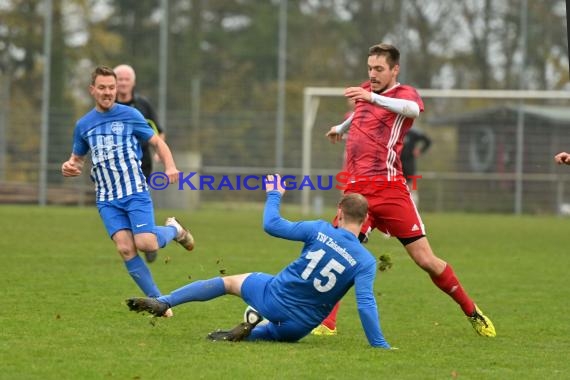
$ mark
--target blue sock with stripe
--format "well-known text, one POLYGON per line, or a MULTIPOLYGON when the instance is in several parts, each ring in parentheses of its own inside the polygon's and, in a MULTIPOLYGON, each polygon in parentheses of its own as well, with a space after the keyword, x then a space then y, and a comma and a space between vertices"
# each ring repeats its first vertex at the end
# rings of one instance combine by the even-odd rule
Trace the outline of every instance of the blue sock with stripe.
POLYGON ((160 291, 154 281, 151 273, 148 267, 139 255, 136 255, 135 257, 127 261, 125 261, 125 265, 129 273, 133 279, 146 296, 151 297, 157 297, 161 295, 160 291))
POLYGON ((196 281, 173 291, 171 294, 159 297, 157 300, 161 302, 166 303, 171 307, 187 302, 198 301, 206 301, 226 294, 223 278, 219 277, 218 277, 207 280, 196 281))

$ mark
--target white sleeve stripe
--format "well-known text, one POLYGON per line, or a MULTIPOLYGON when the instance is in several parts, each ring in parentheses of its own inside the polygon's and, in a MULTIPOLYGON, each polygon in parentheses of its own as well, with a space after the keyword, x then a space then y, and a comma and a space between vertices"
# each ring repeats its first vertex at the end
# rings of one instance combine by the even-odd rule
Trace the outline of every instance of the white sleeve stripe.
POLYGON ((405 117, 401 115, 398 115, 395 120, 387 147, 388 151, 387 164, 387 173, 388 177, 387 180, 389 181, 396 177, 397 173, 396 169, 394 166, 397 156, 394 148, 399 138, 402 126, 405 120, 405 117))

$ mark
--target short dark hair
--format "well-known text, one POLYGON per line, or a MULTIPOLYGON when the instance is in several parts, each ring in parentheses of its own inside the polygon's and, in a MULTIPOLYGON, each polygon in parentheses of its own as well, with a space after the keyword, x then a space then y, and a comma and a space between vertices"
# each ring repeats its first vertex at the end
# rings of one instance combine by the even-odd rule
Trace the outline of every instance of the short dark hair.
POLYGON ((399 64, 400 54, 399 50, 394 46, 390 44, 385 43, 381 43, 373 46, 369 48, 368 56, 385 56, 388 64, 391 69, 396 65, 399 64))
POLYGON ((102 65, 95 67, 95 69, 91 75, 91 85, 95 85, 95 81, 98 76, 113 76, 116 80, 116 75, 114 71, 109 67, 102 65))
POLYGON ((341 199, 338 204, 339 209, 343 211, 345 218, 348 222, 352 222, 360 224, 364 222, 368 212, 368 203, 366 199, 363 195, 356 193, 350 193, 344 195, 341 199))

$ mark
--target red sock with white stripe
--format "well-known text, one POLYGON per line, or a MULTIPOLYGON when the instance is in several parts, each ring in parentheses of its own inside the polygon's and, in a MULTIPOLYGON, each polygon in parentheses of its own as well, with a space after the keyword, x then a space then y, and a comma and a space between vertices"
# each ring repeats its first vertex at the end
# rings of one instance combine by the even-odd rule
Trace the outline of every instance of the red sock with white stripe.
POLYGON ((461 308, 466 316, 471 316, 475 310, 475 306, 474 303, 464 290, 454 272, 451 266, 447 264, 444 270, 440 275, 431 277, 431 278, 435 285, 452 298, 461 308))

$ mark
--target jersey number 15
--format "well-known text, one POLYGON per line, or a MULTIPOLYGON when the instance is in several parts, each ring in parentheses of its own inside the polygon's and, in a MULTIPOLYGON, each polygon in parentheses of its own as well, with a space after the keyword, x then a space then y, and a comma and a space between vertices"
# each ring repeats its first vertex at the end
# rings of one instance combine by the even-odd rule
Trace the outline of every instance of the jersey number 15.
MULTIPOLYGON (((336 283, 337 279, 336 274, 342 274, 346 270, 344 266, 334 259, 328 260, 328 262, 319 273, 324 278, 324 284, 322 279, 316 278, 313 281, 313 285, 317 291, 324 293, 332 289, 336 283)), ((304 280, 308 279, 325 254, 323 248, 316 251, 309 251, 305 257, 310 260, 307 266, 301 275, 304 280)))

